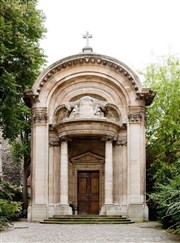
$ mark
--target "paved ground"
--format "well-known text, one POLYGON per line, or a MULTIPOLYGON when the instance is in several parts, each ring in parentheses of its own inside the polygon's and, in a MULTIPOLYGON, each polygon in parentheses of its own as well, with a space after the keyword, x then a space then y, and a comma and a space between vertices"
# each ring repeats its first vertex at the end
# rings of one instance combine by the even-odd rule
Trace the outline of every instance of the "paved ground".
POLYGON ((180 242, 180 237, 178 241, 177 236, 169 234, 160 228, 157 223, 152 222, 144 223, 139 223, 128 225, 45 225, 37 223, 19 222, 15 222, 13 228, 7 231, 0 234, 0 243, 36 243, 46 242, 49 243, 59 243, 63 242, 76 243, 81 243, 96 242, 100 243, 111 242, 121 242, 128 243, 126 242, 137 243, 152 243, 159 242, 163 243, 170 242, 180 242))

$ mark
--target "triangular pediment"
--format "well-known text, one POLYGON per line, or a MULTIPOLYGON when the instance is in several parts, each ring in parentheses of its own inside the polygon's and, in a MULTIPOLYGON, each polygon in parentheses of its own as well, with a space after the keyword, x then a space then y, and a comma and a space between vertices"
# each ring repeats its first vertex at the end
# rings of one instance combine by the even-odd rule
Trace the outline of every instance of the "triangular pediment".
POLYGON ((82 154, 81 154, 70 159, 72 163, 104 163, 104 157, 93 153, 91 152, 86 152, 82 154))

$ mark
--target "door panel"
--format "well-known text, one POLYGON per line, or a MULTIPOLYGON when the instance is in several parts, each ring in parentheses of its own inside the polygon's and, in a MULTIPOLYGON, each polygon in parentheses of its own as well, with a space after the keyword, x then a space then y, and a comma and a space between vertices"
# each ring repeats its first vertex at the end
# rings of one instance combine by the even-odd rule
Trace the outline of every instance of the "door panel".
POLYGON ((84 215, 91 214, 99 214, 99 171, 78 171, 78 196, 77 194, 78 200, 78 214, 84 215))
POLYGON ((79 178, 79 185, 78 190, 79 188, 78 193, 82 195, 87 193, 87 179, 85 178, 79 178))
POLYGON ((90 183, 91 187, 90 190, 91 188, 91 193, 94 194, 100 193, 99 192, 99 178, 91 178, 91 185, 90 183))

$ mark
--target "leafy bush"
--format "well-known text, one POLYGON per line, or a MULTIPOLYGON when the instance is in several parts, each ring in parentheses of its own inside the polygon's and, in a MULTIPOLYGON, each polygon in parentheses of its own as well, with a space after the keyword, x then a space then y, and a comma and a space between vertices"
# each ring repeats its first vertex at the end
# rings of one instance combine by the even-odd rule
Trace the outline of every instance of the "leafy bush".
POLYGON ((0 231, 4 229, 4 228, 8 226, 8 222, 15 220, 20 217, 22 208, 22 194, 18 187, 10 184, 10 183, 0 178, 0 231))
POLYGON ((19 217, 22 207, 20 202, 17 202, 9 201, 5 199, 0 199, 0 231, 4 229, 8 224, 8 222, 17 219, 19 217))
POLYGON ((150 194, 150 198, 154 203, 156 206, 158 217, 162 222, 165 228, 172 229, 173 229, 175 233, 180 233, 180 179, 179 175, 177 175, 173 178, 168 180, 168 184, 165 185, 161 184, 157 184, 155 193, 150 194))
POLYGON ((22 192, 21 192, 19 187, 15 185, 13 185, 9 182, 0 178, 0 198, 2 199, 6 199, 12 201, 22 201, 22 192))
POLYGON ((5 217, 9 220, 13 220, 18 217, 21 210, 21 204, 22 203, 18 202, 9 201, 5 199, 0 199, 0 217, 5 217))

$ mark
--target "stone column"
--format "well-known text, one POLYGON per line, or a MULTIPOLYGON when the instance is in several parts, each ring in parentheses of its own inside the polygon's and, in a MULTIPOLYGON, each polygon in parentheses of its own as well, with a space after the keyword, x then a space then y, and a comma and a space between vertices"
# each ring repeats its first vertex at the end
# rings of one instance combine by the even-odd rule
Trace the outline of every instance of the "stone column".
POLYGON ((113 203, 113 142, 114 138, 110 136, 106 136, 105 141, 105 195, 104 204, 101 209, 100 214, 103 215, 115 215, 117 214, 117 210, 115 205, 113 203))
POLYGON ((110 205, 113 204, 113 150, 112 143, 113 139, 111 137, 107 137, 105 143, 105 203, 106 205, 110 205))
POLYGON ((60 174, 60 204, 63 205, 68 205, 68 142, 67 137, 62 137, 61 140, 61 148, 60 155, 61 159, 60 174))
POLYGON ((116 145, 115 149, 119 151, 115 152, 117 153, 116 164, 116 168, 114 168, 114 174, 118 179, 116 182, 115 186, 117 195, 119 195, 115 197, 119 200, 118 201, 114 201, 114 203, 118 202, 120 207, 120 214, 122 215, 126 215, 127 213, 127 133, 125 128, 124 130, 122 130, 116 143, 116 145))
POLYGON ((59 141, 59 137, 56 136, 52 127, 50 127, 49 132, 49 160, 48 179, 48 192, 49 196, 48 205, 49 209, 48 212, 48 216, 51 217, 54 215, 55 215, 56 204, 58 203, 59 205, 59 197, 60 199, 59 192, 60 194, 59 185, 59 177, 60 179, 59 171, 60 173, 59 165, 60 167, 59 163, 60 151, 59 153, 60 148, 59 141), (58 183, 55 184, 55 183, 58 177, 58 183), (58 157, 56 160, 56 156, 58 155, 58 157), (55 199, 58 197, 58 200, 55 199), (58 169, 57 167, 58 164, 58 169))
POLYGON ((60 139, 61 144, 60 153, 60 202, 58 212, 61 215, 72 215, 72 208, 69 206, 68 201, 68 137, 66 136, 62 136, 60 139))

